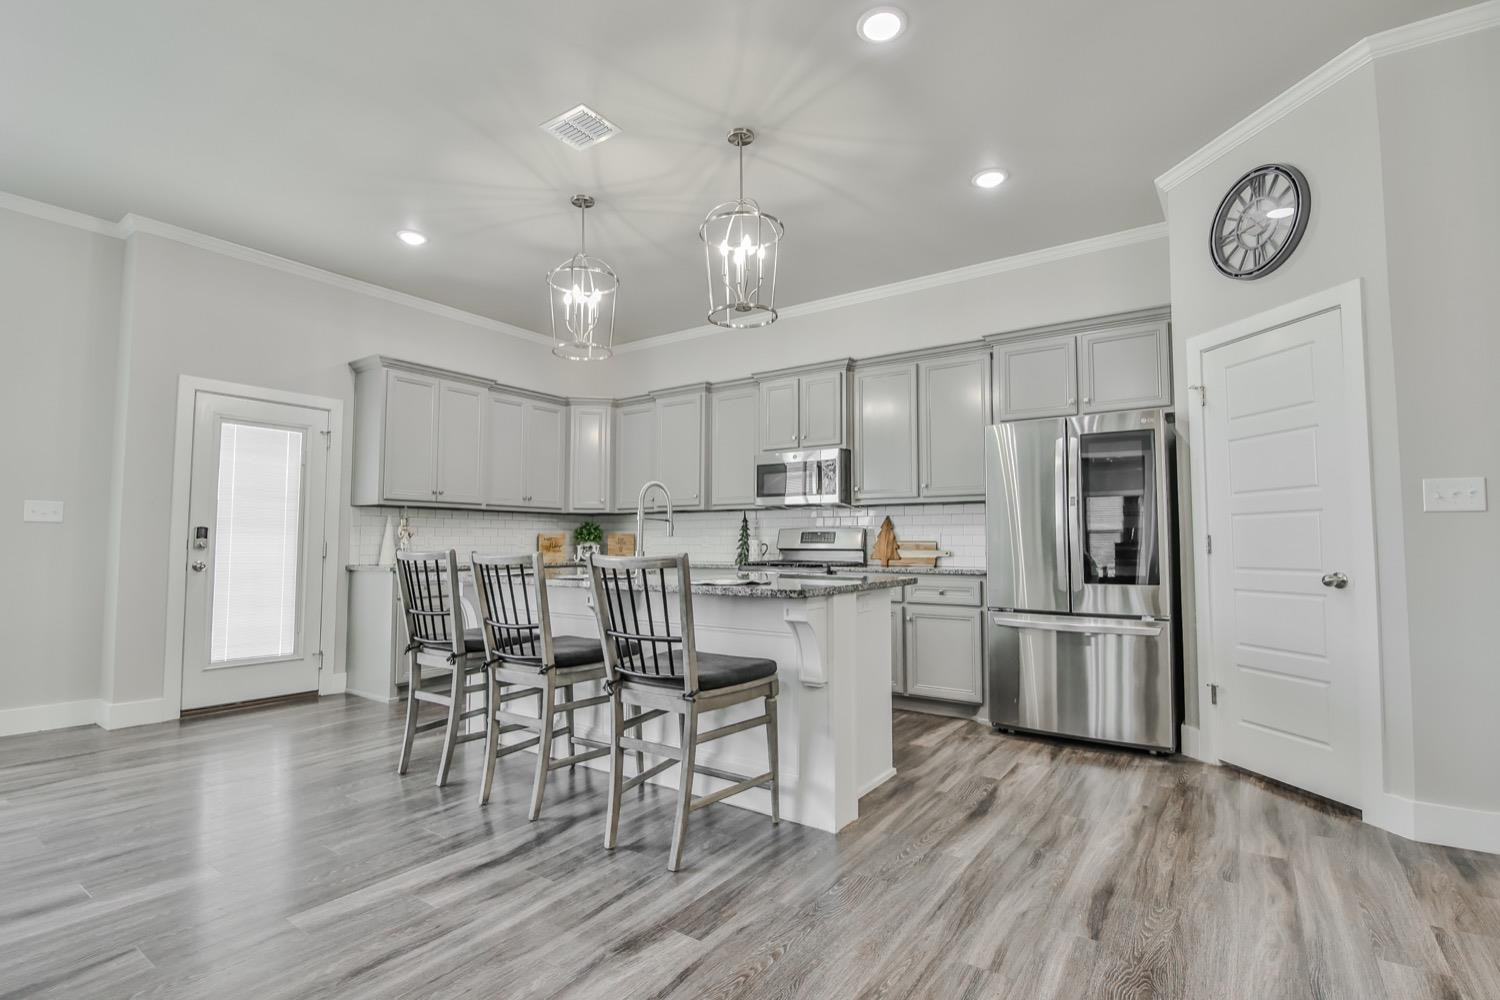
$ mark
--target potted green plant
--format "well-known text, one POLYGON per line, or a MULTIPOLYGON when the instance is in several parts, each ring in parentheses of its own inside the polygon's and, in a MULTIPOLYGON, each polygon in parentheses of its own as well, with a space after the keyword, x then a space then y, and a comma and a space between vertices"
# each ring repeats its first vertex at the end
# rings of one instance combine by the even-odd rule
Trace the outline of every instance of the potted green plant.
POLYGON ((580 561, 586 561, 589 554, 597 554, 604 539, 604 534, 601 526, 596 522, 587 519, 579 525, 573 533, 573 538, 576 558, 580 561))

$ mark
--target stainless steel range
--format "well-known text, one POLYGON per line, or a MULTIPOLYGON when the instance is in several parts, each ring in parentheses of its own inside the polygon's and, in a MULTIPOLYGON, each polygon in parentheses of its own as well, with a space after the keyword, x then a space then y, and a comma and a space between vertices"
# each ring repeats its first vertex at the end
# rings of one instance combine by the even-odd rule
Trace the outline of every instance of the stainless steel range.
POLYGON ((779 528, 776 543, 780 558, 748 562, 746 569, 774 569, 782 571, 783 575, 791 575, 786 571, 818 572, 830 575, 843 572, 852 567, 863 567, 867 565, 866 545, 867 529, 860 527, 817 528, 779 528))

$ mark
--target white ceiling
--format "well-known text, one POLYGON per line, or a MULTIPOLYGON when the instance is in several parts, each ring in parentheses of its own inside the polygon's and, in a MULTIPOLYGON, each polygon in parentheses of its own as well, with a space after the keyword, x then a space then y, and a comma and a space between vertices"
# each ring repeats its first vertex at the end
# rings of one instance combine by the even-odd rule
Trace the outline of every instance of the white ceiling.
POLYGON ((578 190, 596 195, 589 245, 621 272, 620 341, 701 325, 707 300, 696 228, 706 210, 734 194, 734 151, 722 137, 732 125, 754 126, 761 139, 747 151, 747 193, 787 222, 778 303, 783 306, 1159 221, 1151 179, 1362 36, 1465 4, 1440 0, 1073 0, 906 0, 911 25, 897 42, 876 48, 855 37, 855 17, 875 0, 580 0, 573 2, 350 0, 131 0, 27 0, 5 4, 0 30, 0 189, 114 220, 131 211, 536 330, 548 330, 542 274, 574 250, 577 216, 566 200, 578 190), (572 151, 535 126, 583 101, 623 128, 623 134, 588 151, 572 151), (970 174, 995 164, 1013 177, 992 193, 970 188, 970 174), (402 226, 423 230, 432 242, 414 251, 393 238, 402 226))

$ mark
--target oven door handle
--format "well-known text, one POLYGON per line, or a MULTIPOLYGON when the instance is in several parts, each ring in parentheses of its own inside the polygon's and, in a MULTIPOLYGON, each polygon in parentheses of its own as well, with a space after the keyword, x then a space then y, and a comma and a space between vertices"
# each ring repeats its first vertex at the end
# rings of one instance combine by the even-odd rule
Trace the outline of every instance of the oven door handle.
POLYGON ((991 623, 998 626, 1068 633, 1136 636, 1152 638, 1160 637, 1163 631, 1162 624, 1158 622, 1116 620, 1092 618, 1059 618, 1007 613, 991 613, 991 623))

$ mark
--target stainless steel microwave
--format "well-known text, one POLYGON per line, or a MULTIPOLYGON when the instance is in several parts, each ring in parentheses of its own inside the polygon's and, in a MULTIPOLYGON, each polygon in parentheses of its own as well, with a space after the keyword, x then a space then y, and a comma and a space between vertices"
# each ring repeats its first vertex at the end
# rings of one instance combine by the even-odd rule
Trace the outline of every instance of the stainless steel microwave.
POLYGON ((755 473, 756 505, 765 507, 851 505, 851 452, 846 447, 814 450, 762 453, 757 460, 755 473))

